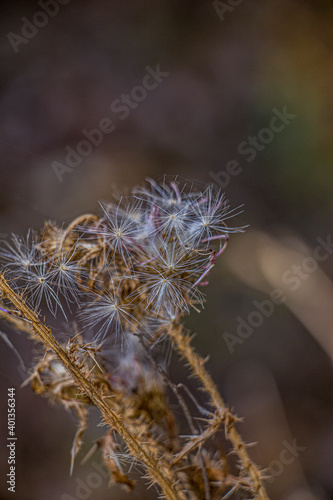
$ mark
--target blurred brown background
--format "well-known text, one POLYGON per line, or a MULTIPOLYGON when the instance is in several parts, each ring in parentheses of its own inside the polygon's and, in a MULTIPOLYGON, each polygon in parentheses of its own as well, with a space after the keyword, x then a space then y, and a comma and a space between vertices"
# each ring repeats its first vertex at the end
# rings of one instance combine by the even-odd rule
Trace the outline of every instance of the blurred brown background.
MULTIPOLYGON (((59 9, 35 35, 23 42, 8 33, 22 36, 23 19, 43 24, 42 8, 36 1, 1 2, 0 193, 0 230, 3 238, 9 232, 25 233, 29 227, 39 228, 45 219, 68 222, 79 213, 98 210, 98 200, 108 200, 115 188, 131 187, 148 177, 176 174, 205 184, 225 180, 226 165, 232 160, 238 162, 238 173, 223 185, 233 207, 244 203, 245 209, 235 224, 250 224, 246 234, 234 236, 210 277, 205 310, 199 315, 194 312, 186 323, 197 332, 196 345, 202 354, 210 353, 209 368, 230 405, 245 419, 240 431, 250 441, 259 441, 251 453, 257 462, 275 472, 268 486, 272 500, 333 499, 333 407, 332 392, 333 256, 319 263, 318 269, 304 271, 305 256, 312 256, 319 237, 326 241, 332 232, 333 86, 332 36, 333 4, 327 0, 233 1, 224 13, 210 1, 70 1, 59 9), (115 128, 70 172, 64 173, 62 183, 55 174, 54 162, 65 163, 66 147, 75 148, 85 137, 82 131, 96 129, 103 118, 111 119, 115 128), (287 298, 242 342, 229 349, 224 332, 236 335, 240 317, 245 321, 256 308, 253 302, 267 300, 274 288, 281 288, 287 298), (170 74, 143 98, 135 87, 141 85, 149 67, 157 68, 170 74), (121 95, 134 93, 139 98, 125 119, 109 108, 121 95), (279 132, 262 131, 270 124, 275 108, 282 113, 284 106, 295 117, 279 132), (299 287, 294 291, 282 276, 296 265, 302 267, 299 287), (252 155, 243 153, 249 136, 262 137, 252 155), (282 451, 296 442, 302 450, 288 455, 282 451), (283 456, 288 456, 289 464, 280 464, 283 456)), ((25 376, 12 352, 3 341, 0 345, 1 398, 0 431, 5 434, 7 386, 17 387, 18 427, 17 494, 8 493, 4 482, 7 454, 2 441, 0 497, 27 500, 74 500, 79 479, 84 480, 92 470, 91 464, 76 467, 73 477, 69 477, 69 452, 76 424, 72 417, 31 392, 31 388, 18 389, 25 376)), ((141 486, 129 497, 118 488, 108 490, 106 479, 86 497, 95 500, 156 497, 156 493, 141 486)), ((28 367, 34 353, 28 341, 16 334, 12 339, 28 367)), ((103 432, 94 426, 100 421, 97 413, 87 436, 87 443, 103 432)))

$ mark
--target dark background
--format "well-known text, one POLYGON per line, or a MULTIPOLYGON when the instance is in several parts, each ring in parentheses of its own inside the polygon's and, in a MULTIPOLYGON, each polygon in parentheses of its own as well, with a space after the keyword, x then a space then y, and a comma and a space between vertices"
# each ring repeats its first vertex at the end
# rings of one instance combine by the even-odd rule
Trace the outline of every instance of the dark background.
MULTIPOLYGON (((231 407, 245 419, 240 430, 248 441, 259 441, 251 455, 263 466, 276 465, 287 441, 306 448, 268 485, 271 498, 292 500, 333 499, 332 304, 333 258, 320 263, 320 268, 302 278, 299 288, 292 292, 283 280, 284 273, 313 253, 320 237, 326 240, 332 231, 333 123, 332 3, 327 1, 245 1, 219 16, 211 1, 85 1, 71 0, 27 43, 19 44, 16 54, 7 35, 11 32, 21 35, 24 15, 29 21, 41 7, 34 1, 1 2, 0 191, 0 231, 4 238, 9 232, 26 233, 29 227, 39 228, 46 219, 68 222, 80 213, 98 210, 98 200, 109 200, 115 187, 122 189, 143 182, 147 175, 158 179, 165 174, 178 174, 188 180, 208 184, 221 177, 229 160, 238 161, 242 171, 224 187, 233 207, 244 203, 244 212, 233 223, 250 225, 245 234, 235 235, 211 275, 205 310, 199 315, 194 312, 186 324, 198 333, 195 342, 201 354, 210 354, 209 369, 231 407), (75 148, 83 138, 82 129, 95 129, 102 118, 111 118, 116 129, 59 183, 52 162, 65 163, 66 145, 75 148), (287 300, 230 353, 224 333, 236 334, 239 316, 245 320, 256 308, 252 301, 262 302, 277 286, 286 292, 287 300), (122 120, 109 108, 113 101, 142 83, 148 67, 158 66, 170 75, 122 120), (240 144, 269 125, 275 107, 282 112, 284 105, 295 118, 249 161, 237 151, 240 144)), ((24 500, 60 500, 65 493, 74 497, 78 477, 84 479, 93 469, 77 465, 73 477, 69 477, 69 452, 76 425, 73 417, 34 394, 29 387, 18 388, 25 377, 13 352, 2 341, 0 345, 1 403, 1 430, 5 432, 7 386, 16 386, 18 438, 17 494, 7 494, 5 482, 7 452, 2 440, 0 497, 24 500)), ((97 500, 128 498, 119 488, 107 490, 107 480, 88 497, 97 500)), ((23 335, 10 335, 29 368, 34 351, 23 335)), ((96 413, 87 437, 88 443, 103 431, 94 427, 100 420, 96 413)), ((139 487, 131 498, 154 498, 156 494, 139 487)))

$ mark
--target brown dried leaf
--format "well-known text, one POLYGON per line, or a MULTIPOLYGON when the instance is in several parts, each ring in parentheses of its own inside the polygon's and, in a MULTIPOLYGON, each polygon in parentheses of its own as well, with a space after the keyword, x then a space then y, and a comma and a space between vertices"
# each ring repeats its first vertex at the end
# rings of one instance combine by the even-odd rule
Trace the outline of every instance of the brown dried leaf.
POLYGON ((114 439, 111 431, 109 431, 102 438, 97 441, 97 443, 100 448, 102 452, 103 460, 110 474, 111 478, 111 482, 115 483, 120 484, 130 491, 134 488, 135 482, 129 479, 122 469, 120 463, 116 458, 119 451, 119 446, 114 439))
POLYGON ((71 403, 70 406, 72 408, 78 419, 78 427, 76 433, 74 437, 72 446, 71 451, 71 458, 70 475, 72 475, 74 464, 75 458, 82 446, 83 442, 82 436, 87 428, 88 424, 88 412, 86 408, 82 405, 78 403, 71 403))

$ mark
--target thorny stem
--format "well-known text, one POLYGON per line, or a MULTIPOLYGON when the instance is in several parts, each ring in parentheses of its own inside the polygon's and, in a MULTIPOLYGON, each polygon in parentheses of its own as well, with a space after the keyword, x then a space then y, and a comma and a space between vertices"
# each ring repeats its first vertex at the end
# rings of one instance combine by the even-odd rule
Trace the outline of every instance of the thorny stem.
MULTIPOLYGON (((198 431, 195 427, 191 416, 188 408, 183 398, 180 393, 178 388, 169 378, 167 374, 161 366, 158 366, 158 369, 165 381, 171 389, 175 395, 182 409, 187 422, 191 432, 194 435, 198 434, 198 431)), ((204 484, 205 490, 206 500, 211 500, 210 489, 209 482, 207 476, 207 472, 203 456, 202 451, 199 446, 198 455, 199 462, 202 470, 204 484)), ((152 359, 152 357, 141 337, 141 342, 149 359, 152 359)), ((175 461, 172 462, 174 465, 175 461)))
MULTIPOLYGON (((182 326, 176 326, 169 330, 169 334, 183 358, 185 358, 191 368, 193 373, 201 382, 204 388, 210 396, 211 402, 217 411, 216 416, 212 419, 211 424, 204 433, 210 434, 216 426, 218 420, 223 421, 225 426, 226 437, 229 439, 239 457, 242 466, 247 472, 251 478, 253 491, 257 494, 260 500, 269 500, 262 482, 261 474, 257 466, 253 463, 248 454, 246 445, 237 430, 234 423, 237 419, 229 410, 218 391, 211 377, 204 367, 205 360, 195 353, 191 345, 191 338, 188 334, 184 334, 182 326)), ((200 444, 202 435, 186 445, 176 458, 177 461, 191 449, 200 444)))
POLYGON ((29 321, 33 329, 43 342, 46 347, 54 351, 61 361, 63 365, 71 374, 82 390, 100 410, 106 423, 120 435, 125 441, 131 454, 146 465, 149 474, 152 480, 159 484, 167 500, 186 500, 185 495, 174 486, 176 482, 171 469, 167 464, 163 463, 160 459, 158 464, 156 458, 146 451, 140 443, 140 436, 137 436, 126 427, 121 420, 118 414, 110 408, 96 388, 92 385, 90 381, 84 377, 78 368, 71 360, 53 336, 51 330, 42 323, 35 312, 28 307, 23 299, 12 290, 2 273, 0 273, 0 289, 4 298, 8 298, 25 319, 29 321))

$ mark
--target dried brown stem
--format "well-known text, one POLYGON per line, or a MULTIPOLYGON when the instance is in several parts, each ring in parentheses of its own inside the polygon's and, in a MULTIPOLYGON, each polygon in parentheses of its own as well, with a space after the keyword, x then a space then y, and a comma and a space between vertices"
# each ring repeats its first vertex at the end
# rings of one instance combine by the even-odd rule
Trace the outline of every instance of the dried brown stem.
POLYGON ((170 466, 160 456, 158 462, 154 455, 145 449, 143 443, 140 443, 140 436, 136 435, 125 426, 120 417, 115 411, 111 409, 101 394, 86 377, 85 378, 77 366, 71 360, 63 349, 53 336, 51 330, 42 323, 35 312, 28 307, 23 299, 12 290, 2 273, 0 273, 0 289, 4 298, 7 298, 20 313, 22 317, 29 321, 35 333, 42 341, 47 348, 55 352, 65 368, 69 371, 81 389, 100 410, 106 423, 113 429, 124 439, 131 454, 131 455, 146 465, 149 475, 153 482, 158 484, 162 490, 164 495, 167 500, 185 500, 186 497, 177 485, 173 472, 170 466))
MULTIPOLYGON (((259 500, 269 500, 263 484, 261 474, 258 468, 250 458, 248 454, 246 445, 242 439, 235 426, 235 421, 239 419, 232 414, 221 397, 211 377, 204 367, 205 360, 198 355, 193 349, 191 345, 191 338, 188 334, 184 334, 182 326, 176 326, 170 330, 169 334, 180 353, 187 361, 193 373, 200 381, 205 390, 210 396, 212 405, 216 408, 217 416, 224 421, 226 436, 232 444, 235 451, 238 455, 242 467, 248 474, 252 483, 252 489, 258 496, 259 500)), ((198 445, 197 438, 192 442, 187 444, 179 454, 186 453, 189 446, 194 445, 198 445)), ((212 419, 212 423, 215 428, 216 425, 216 419, 212 419)), ((205 432, 209 435, 209 426, 205 432)))

